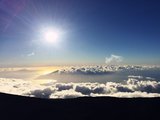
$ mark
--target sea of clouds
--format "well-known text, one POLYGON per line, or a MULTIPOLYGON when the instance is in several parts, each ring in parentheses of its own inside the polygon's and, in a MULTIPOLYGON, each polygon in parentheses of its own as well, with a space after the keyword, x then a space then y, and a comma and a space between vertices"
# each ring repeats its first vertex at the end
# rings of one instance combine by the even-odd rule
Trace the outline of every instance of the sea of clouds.
MULTIPOLYGON (((72 82, 64 83, 58 82, 55 80, 46 80, 46 82, 41 83, 35 82, 33 82, 37 80, 29 80, 10 78, 0 78, 0 92, 25 96, 35 97, 42 98, 72 98, 88 96, 91 97, 102 96, 123 97, 160 97, 160 82, 151 77, 138 76, 132 75, 128 75, 128 79, 123 81, 124 82, 117 82, 109 81, 105 83, 91 82, 82 82, 76 83, 72 82)), ((93 75, 102 74, 107 74, 110 72, 122 71, 135 70, 142 70, 159 69, 159 67, 151 66, 84 66, 86 67, 80 66, 82 67, 71 67, 61 70, 63 69, 59 70, 49 73, 52 74, 81 74, 90 75, 95 74, 93 75)))
POLYGON ((0 78, 0 92, 25 96, 35 97, 44 98, 73 98, 87 96, 95 97, 98 96, 104 96, 123 97, 159 97, 160 95, 160 82, 154 81, 151 77, 151 81, 147 78, 143 78, 143 80, 139 79, 143 76, 128 76, 128 80, 126 80, 122 83, 110 82, 106 82, 105 84, 101 83, 92 83, 88 82, 84 83, 58 83, 54 81, 47 82, 42 84, 36 84, 31 81, 28 81, 20 79, 14 79, 0 78))

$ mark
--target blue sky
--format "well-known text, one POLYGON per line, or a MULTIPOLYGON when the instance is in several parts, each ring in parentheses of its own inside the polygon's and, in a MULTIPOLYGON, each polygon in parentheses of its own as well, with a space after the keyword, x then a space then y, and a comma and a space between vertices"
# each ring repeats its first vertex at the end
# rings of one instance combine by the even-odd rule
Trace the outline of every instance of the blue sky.
POLYGON ((13 65, 42 65, 73 64, 105 64, 105 57, 108 57, 112 54, 124 57, 123 64, 160 64, 160 46, 159 48, 160 40, 160 2, 157 0, 107 0, 33 0, 4 0, 0 2, 0 66, 13 65), (44 41, 40 30, 46 27, 51 27, 59 29, 64 32, 60 37, 60 41, 57 45, 48 43, 44 41))

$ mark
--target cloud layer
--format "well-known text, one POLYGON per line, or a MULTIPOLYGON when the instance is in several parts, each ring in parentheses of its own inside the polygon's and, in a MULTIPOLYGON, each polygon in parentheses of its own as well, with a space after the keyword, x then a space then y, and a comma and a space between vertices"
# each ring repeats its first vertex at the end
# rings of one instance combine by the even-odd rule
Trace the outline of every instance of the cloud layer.
MULTIPOLYGON (((80 81, 79 83, 67 82, 69 83, 61 83, 57 81, 53 80, 46 80, 46 81, 42 83, 34 81, 38 81, 38 79, 34 80, 22 79, 4 78, 0 78, 0 92, 27 96, 45 98, 71 98, 87 96, 104 96, 125 97, 156 97, 160 96, 160 82, 158 82, 158 78, 154 78, 147 76, 148 77, 139 75, 138 76, 132 75, 133 74, 129 75, 131 73, 135 73, 138 69, 138 73, 144 70, 145 72, 146 70, 151 71, 156 69, 160 70, 159 67, 151 66, 129 66, 112 65, 108 66, 88 66, 70 67, 63 69, 55 71, 47 75, 59 74, 58 75, 64 74, 68 74, 93 75, 97 75, 108 74, 121 71, 125 73, 129 71, 136 70, 133 72, 129 72, 128 76, 128 79, 120 83, 114 82, 106 82, 102 83, 94 82, 80 81)), ((10 72, 14 75, 10 76, 10 77, 20 75, 24 72, 28 72, 28 70, 24 69, 23 69, 16 71, 15 69, 0 69, 0 75, 3 75, 5 78, 4 73, 6 73, 7 77, 10 72), (19 73, 15 74, 17 71, 18 72, 19 73)), ((25 78, 24 76, 21 78, 25 78)), ((60 81, 62 82, 62 80, 58 80, 60 81)))
POLYGON ((34 81, 29 81, 18 79, 12 79, 0 78, 0 92, 2 92, 26 96, 44 98, 73 98, 77 97, 90 96, 94 97, 99 96, 105 96, 124 97, 159 97, 160 95, 160 82, 159 82, 152 80, 147 79, 143 77, 143 80, 132 76, 132 79, 130 75, 128 79, 122 83, 110 82, 106 82, 105 84, 99 83, 89 83, 91 82, 83 83, 56 83, 55 81, 42 84, 36 84, 32 82, 34 81))
POLYGON ((118 71, 122 71, 137 70, 145 70, 160 69, 159 67, 151 66, 137 66, 123 65, 125 66, 119 65, 109 65, 105 66, 83 66, 69 67, 67 68, 54 71, 49 74, 47 74, 48 76, 56 74, 73 74, 88 75, 95 75, 110 74, 118 71))
POLYGON ((100 74, 98 75, 105 74, 109 74, 113 72, 117 71, 115 67, 115 69, 113 68, 98 66, 94 66, 90 67, 92 66, 86 67, 87 66, 83 67, 84 66, 80 67, 72 67, 68 68, 55 71, 51 73, 50 72, 50 76, 52 74, 78 74, 83 75, 81 74, 88 75, 95 75, 93 74, 97 75, 100 74))

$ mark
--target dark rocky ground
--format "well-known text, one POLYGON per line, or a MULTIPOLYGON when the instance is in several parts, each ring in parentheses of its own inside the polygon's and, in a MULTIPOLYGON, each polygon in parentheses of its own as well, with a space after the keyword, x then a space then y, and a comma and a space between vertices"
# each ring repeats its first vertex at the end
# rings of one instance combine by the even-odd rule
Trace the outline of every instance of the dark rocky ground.
POLYGON ((19 119, 23 120, 25 119, 29 120, 32 119, 37 120, 41 119, 46 120, 106 120, 117 119, 121 120, 125 119, 129 120, 133 119, 150 120, 159 119, 160 117, 160 98, 124 98, 102 97, 94 97, 96 98, 87 97, 71 99, 46 99, 32 98, 19 96, 0 93, 0 120, 15 120, 19 119))

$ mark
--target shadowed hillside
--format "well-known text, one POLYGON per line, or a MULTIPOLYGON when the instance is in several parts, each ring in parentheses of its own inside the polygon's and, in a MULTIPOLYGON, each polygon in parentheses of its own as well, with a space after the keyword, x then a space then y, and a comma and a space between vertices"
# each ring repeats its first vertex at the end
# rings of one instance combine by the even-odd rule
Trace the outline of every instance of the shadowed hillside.
POLYGON ((58 120, 60 119, 64 120, 68 119, 73 120, 85 120, 94 119, 96 120, 103 119, 150 119, 150 120, 158 117, 160 113, 160 98, 123 98, 101 97, 87 97, 71 99, 46 99, 32 98, 13 95, 5 94, 1 93, 0 96, 0 110, 1 118, 6 119, 37 119, 35 120, 42 119, 46 120, 50 119, 54 119, 58 120))

